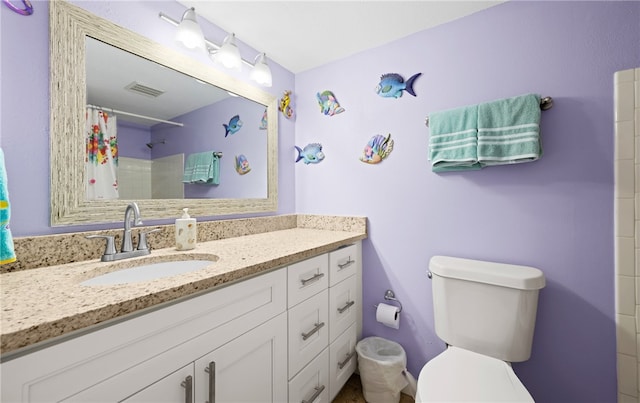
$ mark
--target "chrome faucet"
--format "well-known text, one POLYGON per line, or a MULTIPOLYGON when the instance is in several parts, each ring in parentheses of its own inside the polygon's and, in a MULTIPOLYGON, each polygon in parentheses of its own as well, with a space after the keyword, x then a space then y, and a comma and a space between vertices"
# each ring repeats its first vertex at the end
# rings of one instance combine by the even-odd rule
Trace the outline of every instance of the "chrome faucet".
POLYGON ((124 222, 124 230, 122 244, 121 249, 121 253, 130 252, 133 250, 133 246, 131 236, 131 215, 133 212, 134 218, 133 226, 138 226, 143 224, 140 216, 140 212, 137 203, 131 202, 127 207, 125 211, 124 222))
POLYGON ((154 229, 146 232, 140 232, 138 242, 137 249, 133 249, 131 230, 132 226, 132 219, 131 215, 133 214, 133 226, 139 226, 143 224, 141 219, 138 205, 134 201, 127 206, 125 212, 123 238, 120 252, 117 252, 114 245, 114 236, 110 235, 94 235, 86 236, 86 238, 103 238, 107 240, 105 251, 101 258, 102 262, 119 260, 133 257, 142 256, 150 254, 150 250, 147 243, 147 235, 160 230, 159 228, 154 229))

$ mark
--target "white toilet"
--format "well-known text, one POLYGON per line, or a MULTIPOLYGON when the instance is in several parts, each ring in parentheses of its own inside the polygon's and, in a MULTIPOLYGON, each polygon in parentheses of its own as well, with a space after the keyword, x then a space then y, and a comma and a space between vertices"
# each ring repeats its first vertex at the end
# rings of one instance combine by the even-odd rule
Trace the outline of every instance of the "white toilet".
POLYGON ((425 365, 419 375, 415 402, 483 401, 488 402, 533 402, 532 397, 513 371, 510 362, 527 361, 530 356, 536 316, 539 290, 545 286, 545 280, 542 272, 537 268, 441 256, 434 256, 431 260, 429 266, 433 295, 435 330, 438 337, 448 344, 448 348, 425 365))

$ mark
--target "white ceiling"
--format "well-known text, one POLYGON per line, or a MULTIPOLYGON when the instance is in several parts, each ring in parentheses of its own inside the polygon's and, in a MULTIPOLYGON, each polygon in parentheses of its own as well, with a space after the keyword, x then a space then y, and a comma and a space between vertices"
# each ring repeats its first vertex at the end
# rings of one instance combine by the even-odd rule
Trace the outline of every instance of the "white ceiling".
MULTIPOLYGON (((265 52, 269 58, 293 73, 299 73, 371 48, 385 44, 423 30, 451 21, 504 2, 500 1, 432 1, 428 0, 396 1, 363 0, 355 1, 315 1, 299 0, 295 1, 195 0, 180 0, 185 7, 194 7, 198 14, 228 32, 234 32, 239 40, 261 52, 265 52)), ((242 55, 247 60, 255 55, 242 55)))

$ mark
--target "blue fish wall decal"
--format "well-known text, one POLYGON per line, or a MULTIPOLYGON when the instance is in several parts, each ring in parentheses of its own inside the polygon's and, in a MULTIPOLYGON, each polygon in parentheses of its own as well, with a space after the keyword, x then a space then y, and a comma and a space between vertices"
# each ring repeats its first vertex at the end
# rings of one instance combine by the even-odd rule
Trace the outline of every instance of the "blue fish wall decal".
POLYGON ((321 162, 325 156, 322 150, 322 145, 318 143, 310 143, 302 149, 296 145, 295 148, 298 153, 295 163, 301 160, 305 163, 303 164, 317 163, 321 162))
POLYGON ((380 81, 375 90, 379 96, 389 98, 398 98, 402 96, 402 91, 406 91, 415 97, 416 94, 413 88, 415 81, 422 73, 417 73, 411 77, 405 82, 403 77, 396 73, 382 74, 380 81))
POLYGON ((239 115, 235 115, 230 119, 229 124, 222 124, 225 129, 225 137, 226 137, 230 134, 234 134, 239 131, 242 126, 243 122, 240 119, 239 115))

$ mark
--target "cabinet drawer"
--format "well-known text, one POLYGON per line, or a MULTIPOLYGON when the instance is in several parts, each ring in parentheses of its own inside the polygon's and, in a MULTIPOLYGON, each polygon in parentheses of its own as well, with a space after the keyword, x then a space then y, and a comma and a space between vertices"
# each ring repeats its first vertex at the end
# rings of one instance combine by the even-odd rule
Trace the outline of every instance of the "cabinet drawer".
POLYGON ((358 296, 359 295, 357 287, 356 276, 352 276, 334 286, 329 289, 329 338, 330 342, 334 340, 356 321, 358 313, 360 312, 361 303, 358 296))
POLYGON ((288 266, 288 307, 294 306, 308 298, 327 288, 329 279, 328 268, 328 259, 326 254, 288 266))
POLYGON ((327 347, 326 349, 299 372, 289 383, 289 402, 320 403, 328 403, 332 400, 329 397, 329 353, 327 347))
POLYGON ((328 289, 306 300, 289 310, 288 315, 289 370, 289 380, 297 373, 310 361, 325 348, 328 346, 328 289))
POLYGON ((356 369, 357 365, 357 356, 355 348, 357 341, 357 327, 353 323, 349 328, 336 339, 329 347, 329 384, 330 400, 333 400, 356 369))
POLYGON ((329 286, 333 286, 348 277, 356 274, 357 268, 361 265, 359 249, 359 244, 355 244, 337 250, 333 252, 329 253, 329 266, 330 270, 329 279, 329 286))

